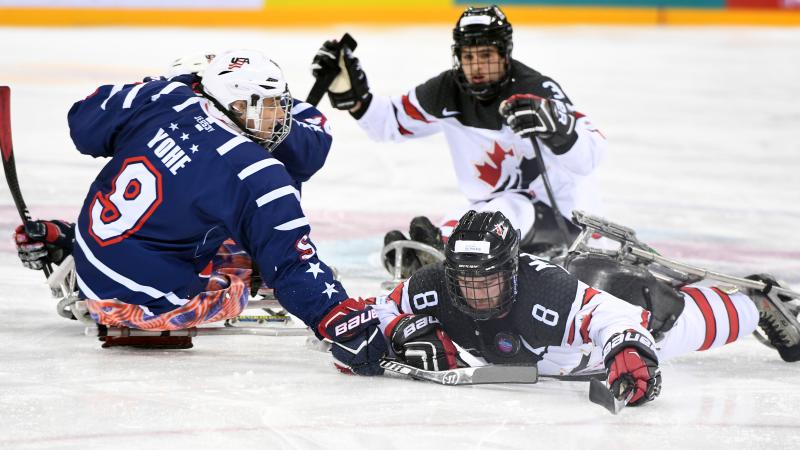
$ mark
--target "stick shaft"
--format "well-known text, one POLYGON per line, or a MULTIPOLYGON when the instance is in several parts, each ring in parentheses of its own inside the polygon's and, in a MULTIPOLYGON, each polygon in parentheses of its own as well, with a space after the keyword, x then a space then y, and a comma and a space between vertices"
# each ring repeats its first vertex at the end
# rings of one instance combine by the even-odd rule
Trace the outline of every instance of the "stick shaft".
POLYGON ((544 186, 549 199, 551 208, 557 225, 562 234, 566 246, 569 247, 571 243, 569 231, 566 224, 566 220, 559 210, 549 179, 544 161, 542 156, 542 152, 537 139, 535 135, 531 135, 530 139, 534 149, 535 155, 544 186))
MULTIPOLYGON (((0 149, 2 152, 2 162, 6 180, 17 210, 24 225, 26 225, 32 220, 28 209, 26 205, 20 188, 15 165, 11 128, 10 111, 10 96, 11 94, 9 86, 0 86, 0 149)), ((42 269, 47 279, 52 272, 52 268, 49 263, 45 263, 42 269)))

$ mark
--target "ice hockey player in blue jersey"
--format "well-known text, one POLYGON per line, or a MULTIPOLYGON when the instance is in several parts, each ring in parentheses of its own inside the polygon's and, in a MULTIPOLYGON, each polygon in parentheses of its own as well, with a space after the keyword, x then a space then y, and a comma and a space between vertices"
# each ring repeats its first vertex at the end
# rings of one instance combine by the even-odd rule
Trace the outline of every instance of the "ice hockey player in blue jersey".
POLYGON ((370 311, 364 303, 351 299, 318 254, 310 236, 310 225, 300 205, 299 186, 323 165, 332 141, 322 114, 310 105, 292 98, 280 67, 257 51, 241 50, 218 55, 206 68, 197 94, 185 83, 163 79, 124 85, 105 85, 73 106, 68 115, 71 137, 82 154, 111 158, 92 183, 75 227, 60 221, 40 221, 18 228, 15 238, 24 265, 39 269, 45 261, 57 263, 69 252, 74 256, 80 297, 85 299, 93 318, 100 324, 157 330, 186 328, 239 315, 248 299, 252 260, 285 309, 334 342, 333 351, 344 370, 371 371, 386 347, 381 339, 373 339, 369 345, 362 345, 377 328, 377 319, 345 334, 325 329, 370 311), (358 351, 338 351, 351 344, 358 351))

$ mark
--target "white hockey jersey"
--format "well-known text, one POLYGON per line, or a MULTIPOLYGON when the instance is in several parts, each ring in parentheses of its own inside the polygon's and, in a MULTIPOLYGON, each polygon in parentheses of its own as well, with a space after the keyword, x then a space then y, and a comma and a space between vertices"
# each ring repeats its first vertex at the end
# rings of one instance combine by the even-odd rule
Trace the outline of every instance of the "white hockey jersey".
MULTIPOLYGON (((483 103, 460 89, 451 69, 414 88, 407 94, 390 98, 374 96, 365 112, 359 118, 358 123, 373 140, 405 140, 443 132, 448 143, 460 189, 470 202, 490 200, 505 191, 519 191, 549 204, 539 172, 532 144, 529 140, 519 138, 504 122, 498 111, 500 102, 513 94, 529 93, 562 101, 572 108, 570 100, 556 82, 517 61, 512 60, 511 67, 512 79, 494 100, 483 103)), ((606 139, 583 113, 576 111, 578 140, 566 148, 553 149, 540 139, 546 170, 562 213, 569 217, 574 207, 595 211, 592 180, 588 179, 603 157, 606 147, 606 139)))

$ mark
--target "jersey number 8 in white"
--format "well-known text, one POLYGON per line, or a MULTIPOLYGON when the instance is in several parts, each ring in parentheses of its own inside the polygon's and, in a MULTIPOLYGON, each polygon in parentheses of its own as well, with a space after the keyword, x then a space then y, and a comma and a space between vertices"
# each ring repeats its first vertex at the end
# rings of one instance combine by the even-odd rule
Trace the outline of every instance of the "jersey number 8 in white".
POLYGON ((423 293, 417 294, 414 296, 412 300, 416 309, 419 310, 423 309, 427 307, 432 307, 438 305, 438 296, 436 291, 428 291, 423 293))
POLYGON ((554 326, 558 323, 559 315, 556 311, 550 310, 539 304, 535 304, 533 308, 532 313, 533 318, 545 324, 550 326, 554 326))

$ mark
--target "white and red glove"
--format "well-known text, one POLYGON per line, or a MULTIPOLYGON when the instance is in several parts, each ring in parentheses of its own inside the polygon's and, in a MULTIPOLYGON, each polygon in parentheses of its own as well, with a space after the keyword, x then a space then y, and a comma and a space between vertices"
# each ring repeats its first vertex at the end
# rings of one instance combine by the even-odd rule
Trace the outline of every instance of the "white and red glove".
POLYGON ((396 317, 385 329, 385 333, 390 342, 394 351, 399 358, 409 365, 425 370, 439 371, 457 368, 457 351, 452 341, 442 328, 440 322, 435 317, 428 315, 421 315, 403 314, 396 317))
POLYGON ((379 320, 375 311, 366 300, 349 298, 330 310, 320 322, 317 328, 318 333, 325 338, 332 341, 331 352, 335 360, 334 365, 343 373, 369 376, 382 375, 384 371, 380 366, 380 359, 386 355, 388 348, 379 326, 379 320))
POLYGON ((605 345, 603 350, 605 365, 608 371, 608 385, 616 398, 622 400, 627 399, 628 406, 635 406, 654 400, 661 392, 661 375, 653 342, 646 336, 636 331, 629 329, 622 333, 617 333, 612 336, 605 345))

